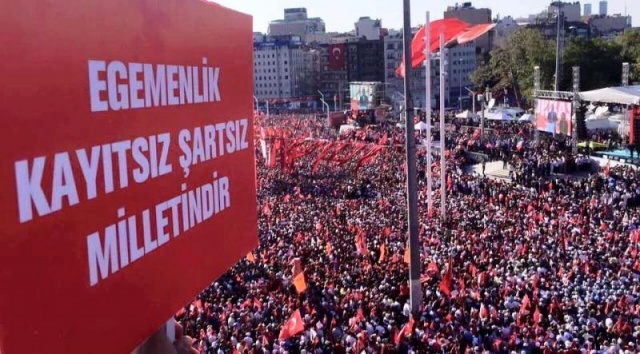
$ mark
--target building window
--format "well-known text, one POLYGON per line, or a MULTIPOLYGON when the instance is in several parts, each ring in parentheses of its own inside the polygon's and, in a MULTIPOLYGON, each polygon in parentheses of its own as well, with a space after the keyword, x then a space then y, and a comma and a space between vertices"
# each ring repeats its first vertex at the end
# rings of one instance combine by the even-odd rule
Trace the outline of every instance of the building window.
POLYGON ((288 61, 286 60, 284 60, 284 65, 287 65, 288 61))
POLYGON ((288 75, 285 75, 285 80, 288 80, 289 79, 288 75))

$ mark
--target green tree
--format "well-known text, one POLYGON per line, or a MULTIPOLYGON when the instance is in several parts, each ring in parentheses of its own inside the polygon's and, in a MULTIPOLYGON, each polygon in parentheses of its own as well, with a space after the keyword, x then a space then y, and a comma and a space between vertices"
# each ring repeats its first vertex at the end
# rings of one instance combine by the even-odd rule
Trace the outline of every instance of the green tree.
POLYGON ((607 41, 600 38, 586 39, 578 37, 573 37, 568 42, 563 55, 563 70, 561 84, 561 89, 571 91, 573 83, 572 72, 572 66, 580 66, 580 89, 584 91, 596 89, 609 86, 616 86, 620 85, 623 57, 622 55, 623 49, 622 45, 616 41, 607 41))
POLYGON ((640 82, 640 32, 636 31, 626 31, 616 38, 616 43, 621 46, 621 54, 623 61, 630 63, 630 82, 640 82))
POLYGON ((490 52, 490 60, 485 64, 481 66, 470 76, 477 90, 488 86, 494 91, 508 89, 513 90, 517 98, 531 99, 533 91, 533 74, 535 65, 541 67, 541 83, 543 88, 551 85, 555 64, 555 43, 544 39, 540 32, 533 29, 521 28, 510 35, 502 47, 497 47, 490 52))

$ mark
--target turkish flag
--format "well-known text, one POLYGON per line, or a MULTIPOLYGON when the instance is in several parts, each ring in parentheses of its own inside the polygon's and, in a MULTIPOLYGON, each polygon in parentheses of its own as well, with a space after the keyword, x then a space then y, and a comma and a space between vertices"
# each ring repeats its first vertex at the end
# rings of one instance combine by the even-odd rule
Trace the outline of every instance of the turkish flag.
MULTIPOLYGON (((495 24, 480 24, 472 26, 456 18, 449 18, 430 22, 430 52, 433 53, 440 50, 439 35, 443 33, 445 42, 449 46, 460 45, 468 43, 482 36, 495 27, 495 24)), ((425 25, 418 30, 413 39, 411 47, 412 57, 412 67, 415 68, 421 65, 425 59, 425 25)), ((404 59, 396 72, 399 76, 404 76, 404 59)))
MULTIPOLYGON (((430 38, 430 52, 434 53, 440 50, 439 35, 443 32, 445 43, 449 42, 465 31, 470 28, 469 24, 456 18, 449 18, 433 21, 431 22, 429 30, 430 38)), ((417 32, 412 40, 411 46, 412 60, 411 60, 413 68, 417 67, 424 62, 426 56, 425 33, 425 26, 422 26, 417 32)), ((404 58, 400 66, 396 71, 397 75, 404 76, 404 58)))
POLYGON ((304 330, 304 324, 301 317, 300 311, 296 310, 289 319, 284 325, 279 335, 279 340, 284 341, 291 337, 296 335, 304 330))
POLYGON ((345 52, 346 48, 344 44, 333 44, 328 47, 329 57, 329 68, 334 69, 340 70, 345 68, 346 60, 345 52))

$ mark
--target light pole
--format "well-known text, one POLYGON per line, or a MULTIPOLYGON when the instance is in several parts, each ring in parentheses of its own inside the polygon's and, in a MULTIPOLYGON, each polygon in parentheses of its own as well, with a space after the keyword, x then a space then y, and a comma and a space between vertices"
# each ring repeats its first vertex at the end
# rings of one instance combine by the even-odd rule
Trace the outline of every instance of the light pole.
POLYGON ((481 120, 480 124, 481 135, 480 140, 482 146, 484 143, 485 127, 484 129, 486 102, 491 99, 490 98, 491 96, 489 87, 487 86, 484 94, 478 94, 477 99, 481 101, 481 120))
POLYGON ((323 107, 322 105, 323 111, 323 112, 325 111, 324 100, 324 94, 319 90, 316 91, 320 94, 321 98, 321 102, 323 102, 323 107))
POLYGON ((466 88, 464 89, 468 91, 472 98, 472 108, 473 118, 475 118, 476 106, 476 97, 475 92, 466 87, 463 88, 466 88))
POLYGON ((432 110, 431 72, 431 52, 430 45, 431 41, 430 34, 430 13, 427 11, 425 26, 426 26, 425 33, 425 114, 427 126, 426 131, 426 163, 427 185, 427 198, 428 214, 431 218, 433 210, 432 183, 433 176, 431 164, 432 156, 432 145, 431 126, 432 122, 431 118, 432 110))
POLYGON ((557 41, 556 46, 555 79, 555 84, 554 91, 559 91, 560 87, 560 78, 559 74, 560 66, 560 55, 561 47, 560 43, 561 33, 561 23, 563 14, 562 13, 562 6, 563 6, 561 2, 556 2, 557 10, 557 34, 556 39, 557 41))
POLYGON ((458 61, 459 63, 459 68, 458 66, 459 76, 459 94, 458 98, 459 102, 459 109, 461 112, 462 108, 462 68, 463 59, 461 58, 460 57, 458 61))
POLYGON ((403 44, 405 75, 404 82, 405 110, 405 145, 407 169, 406 183, 407 193, 408 239, 410 260, 409 265, 409 281, 411 310, 414 315, 418 315, 420 311, 421 299, 421 281, 420 246, 418 230, 417 174, 416 167, 416 143, 414 134, 413 111, 413 101, 411 95, 411 88, 410 81, 412 69, 412 38, 410 8, 410 0, 403 0, 403 44))
POLYGON ((322 98, 321 97, 321 101, 323 105, 323 113, 325 110, 326 107, 327 119, 327 125, 330 126, 330 107, 328 103, 322 98))
POLYGON ((253 98, 256 106, 256 113, 259 109, 259 103, 257 98, 254 94, 253 98))

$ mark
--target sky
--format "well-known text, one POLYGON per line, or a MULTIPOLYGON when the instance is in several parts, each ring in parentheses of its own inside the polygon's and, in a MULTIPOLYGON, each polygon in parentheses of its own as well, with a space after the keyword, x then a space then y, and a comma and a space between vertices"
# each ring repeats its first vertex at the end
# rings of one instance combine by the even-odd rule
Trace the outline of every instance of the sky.
MULTIPOLYGON (((383 28, 401 29, 403 22, 402 0, 212 0, 222 5, 252 15, 254 20, 254 32, 266 32, 270 21, 284 18, 283 12, 284 8, 305 7, 309 17, 320 17, 325 21, 327 32, 346 32, 354 29, 354 24, 359 17, 368 16, 375 19, 381 19, 383 28)), ((507 16, 521 17, 540 12, 550 4, 551 0, 471 0, 473 6, 477 8, 491 8, 494 19, 498 14, 501 18, 507 16)), ((442 18, 446 7, 455 5, 455 0, 411 0, 412 26, 424 23, 426 11, 430 11, 432 20, 442 18)), ((608 14, 624 14, 626 9, 626 13, 632 17, 634 27, 640 25, 640 0, 608 0, 608 14)), ((599 8, 599 0, 581 1, 581 4, 592 3, 592 12, 597 12, 599 8)), ((459 1, 460 4, 466 1, 459 1)))

